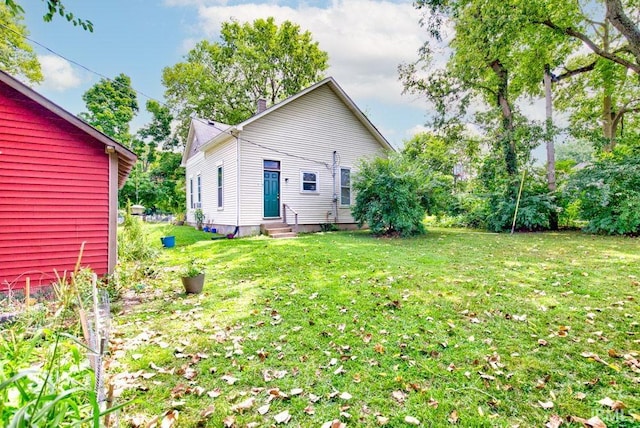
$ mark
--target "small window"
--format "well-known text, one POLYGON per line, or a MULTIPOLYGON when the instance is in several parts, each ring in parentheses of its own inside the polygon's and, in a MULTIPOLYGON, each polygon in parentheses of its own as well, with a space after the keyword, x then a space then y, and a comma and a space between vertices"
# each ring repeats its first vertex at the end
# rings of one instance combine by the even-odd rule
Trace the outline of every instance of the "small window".
POLYGON ((201 176, 199 173, 197 176, 197 208, 201 208, 202 206, 201 201, 202 203, 201 192, 201 176))
POLYGON ((340 184, 341 194, 340 198, 341 205, 346 206, 351 206, 351 183, 350 178, 351 170, 348 168, 340 168, 340 184))
POLYGON ((217 167, 217 205, 218 209, 222 209, 223 207, 223 169, 222 165, 221 165, 217 167))
POLYGON ((195 206, 194 193, 194 184, 193 177, 190 177, 189 182, 189 186, 190 204, 190 208, 192 208, 192 210, 195 206))
POLYGON ((265 170, 274 170, 279 171, 280 169, 280 161, 268 160, 264 160, 263 162, 263 166, 265 170))
POLYGON ((319 193, 318 178, 318 173, 309 171, 301 171, 301 192, 312 193, 319 193))

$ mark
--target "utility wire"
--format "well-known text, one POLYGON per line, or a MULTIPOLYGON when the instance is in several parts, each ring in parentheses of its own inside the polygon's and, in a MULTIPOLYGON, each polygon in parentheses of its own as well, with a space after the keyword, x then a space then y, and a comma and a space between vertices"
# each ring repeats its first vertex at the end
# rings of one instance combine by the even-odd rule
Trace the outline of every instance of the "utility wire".
MULTIPOLYGON (((54 55, 60 58, 108 81, 116 85, 124 86, 124 85, 88 67, 57 52, 43 44, 29 37, 24 35, 1 23, 0 27, 12 32, 39 46, 54 55)), ((257 143, 243 137, 242 140, 255 146, 287 156, 307 161, 325 166, 327 169, 331 169, 328 163, 319 161, 270 147, 257 143)), ((165 103, 138 90, 132 86, 129 87, 137 94, 149 100, 155 101, 159 104, 167 108, 175 117, 179 111, 175 108, 170 106, 165 103)), ((212 126, 219 131, 235 138, 238 138, 227 130, 217 126, 214 121, 210 121, 196 117, 190 119, 196 120, 208 126, 212 126)))

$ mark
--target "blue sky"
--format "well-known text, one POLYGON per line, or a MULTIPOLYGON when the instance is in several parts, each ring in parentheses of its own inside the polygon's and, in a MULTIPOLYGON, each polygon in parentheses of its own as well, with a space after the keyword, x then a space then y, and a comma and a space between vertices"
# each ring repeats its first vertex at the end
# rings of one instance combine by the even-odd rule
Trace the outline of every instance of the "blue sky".
MULTIPOLYGON (((105 76, 112 77, 120 73, 129 74, 135 89, 155 99, 163 100, 162 69, 181 61, 184 54, 201 39, 217 40, 221 22, 234 18, 242 22, 272 16, 279 22, 290 20, 300 25, 303 30, 309 30, 322 49, 328 52, 330 67, 326 74, 333 76, 391 143, 397 146, 424 127, 427 108, 425 102, 410 95, 401 95, 402 87, 397 77, 397 64, 415 60, 427 33, 419 25, 419 14, 409 1, 345 0, 267 1, 180 0, 65 0, 65 4, 75 15, 93 21, 94 33, 75 27, 58 17, 49 23, 43 22, 44 3, 37 1, 23 2, 26 13, 25 21, 33 39, 59 54, 105 76)), ((34 46, 42 64, 46 80, 36 90, 75 114, 85 110, 81 95, 101 78, 39 47, 34 46)), ((145 123, 149 117, 141 113, 133 124, 135 129, 145 123)), ((143 107, 147 98, 139 96, 139 104, 143 107)))

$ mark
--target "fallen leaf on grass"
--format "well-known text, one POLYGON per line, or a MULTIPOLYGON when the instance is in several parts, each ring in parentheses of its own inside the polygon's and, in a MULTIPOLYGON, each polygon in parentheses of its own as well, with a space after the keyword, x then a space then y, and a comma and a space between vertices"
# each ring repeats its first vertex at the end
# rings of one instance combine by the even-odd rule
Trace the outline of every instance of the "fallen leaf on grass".
POLYGON ((595 416, 587 420, 586 419, 574 416, 568 416, 568 422, 574 422, 583 424, 583 428, 607 428, 606 424, 602 421, 599 417, 595 416))
POLYGON ((409 424, 419 426, 421 423, 417 418, 410 416, 405 416, 404 421, 409 424))
POLYGON ((231 409, 233 412, 237 412, 241 413, 246 410, 250 409, 255 403, 255 399, 252 397, 249 398, 237 404, 232 406, 231 409))
POLYGON ((346 424, 342 423, 341 421, 336 419, 336 420, 331 421, 323 423, 321 427, 322 428, 346 428, 346 424))
POLYGON ((341 364, 334 372, 334 375, 340 375, 346 373, 346 371, 341 364))
POLYGON ((270 408, 270 404, 266 404, 258 408, 257 411, 260 415, 264 415, 268 412, 270 408))
POLYGON ((209 406, 204 410, 203 410, 201 414, 201 418, 207 418, 214 414, 215 410, 215 408, 213 404, 209 406))
POLYGON ((308 415, 314 415, 315 413, 315 408, 313 406, 309 405, 303 409, 304 413, 308 415))
POLYGON ((608 397, 606 397, 602 399, 597 402, 602 405, 610 408, 615 411, 616 410, 620 410, 625 408, 625 406, 623 402, 619 401, 615 401, 608 397))
POLYGON ((459 418, 458 414, 456 410, 454 410, 449 414, 448 419, 448 421, 452 424, 457 424, 459 420, 459 418))
POLYGON ((350 400, 352 397, 352 395, 347 392, 343 392, 340 396, 341 399, 346 400, 350 400))
POLYGON ((234 385, 238 380, 238 379, 230 375, 225 375, 221 377, 221 380, 225 381, 226 383, 230 385, 234 385))
POLYGON ((428 406, 433 407, 431 408, 437 409, 439 404, 437 400, 436 400, 432 397, 431 397, 428 402, 428 406))
POLYGON ((538 401, 538 404, 544 409, 550 409, 554 407, 554 406, 553 402, 549 401, 546 402, 538 401))
POLYGON ((236 426, 235 421, 236 423, 236 419, 234 416, 230 415, 226 417, 225 417, 223 421, 224 427, 227 428, 232 428, 236 426))
POLYGON ((277 424, 285 424, 289 422, 291 418, 291 415, 288 410, 286 410, 274 416, 274 418, 277 424))
POLYGON ((374 351, 380 354, 384 354, 385 350, 384 346, 381 344, 379 343, 374 346, 374 351))
POLYGON ((620 369, 617 365, 608 363, 597 355, 597 354, 590 352, 585 352, 581 353, 581 357, 592 359, 595 361, 605 365, 615 370, 616 371, 620 371, 620 369))
POLYGON ((382 426, 386 425, 389 421, 389 419, 388 417, 384 417, 379 415, 376 418, 378 425, 382 426))
POLYGON ((221 394, 221 390, 218 388, 215 389, 207 392, 207 395, 212 398, 216 398, 220 396, 221 394))
POLYGON ((563 421, 561 417, 557 415, 551 415, 548 422, 545 424, 545 428, 558 428, 562 425, 563 421))
POLYGON ((177 410, 171 410, 167 412, 166 412, 161 422, 160 428, 171 428, 177 421, 179 413, 177 410))
POLYGON ((404 403, 407 397, 407 394, 400 390, 395 390, 397 391, 392 392, 392 397, 397 401, 400 403, 404 403))

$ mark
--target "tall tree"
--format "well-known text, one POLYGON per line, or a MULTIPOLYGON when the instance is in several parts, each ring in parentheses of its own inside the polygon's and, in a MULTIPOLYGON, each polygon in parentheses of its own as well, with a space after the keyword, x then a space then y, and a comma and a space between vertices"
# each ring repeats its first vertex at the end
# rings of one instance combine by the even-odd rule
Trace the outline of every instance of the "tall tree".
POLYGON ((180 122, 179 133, 184 141, 187 132, 190 118, 194 114, 203 118, 233 124, 240 122, 254 114, 257 100, 263 98, 272 104, 294 94, 320 79, 328 66, 328 54, 321 50, 308 31, 302 32, 299 26, 287 21, 278 26, 272 17, 242 24, 234 21, 222 23, 220 42, 201 41, 185 56, 185 61, 163 70, 163 83, 166 88, 165 96, 169 105, 177 111, 177 118, 180 122))
POLYGON ((34 83, 41 82, 43 77, 38 59, 32 48, 27 42, 26 38, 29 34, 26 27, 23 23, 22 15, 18 12, 14 13, 8 8, 0 3, 0 69, 17 76, 22 76, 34 83))
POLYGON ((124 145, 131 146, 131 136, 129 129, 130 123, 138 111, 137 94, 131 86, 131 79, 126 75, 121 73, 113 79, 102 79, 82 95, 88 111, 78 115, 87 122, 124 145))
MULTIPOLYGON (((420 0, 416 7, 429 10, 423 22, 434 38, 424 46, 420 61, 429 64, 433 43, 441 42, 441 25, 446 20, 453 24, 455 35, 450 44, 452 52, 442 79, 421 78, 415 65, 401 67, 401 76, 408 90, 420 92, 424 90, 440 92, 442 87, 451 88, 452 93, 469 91, 493 107, 499 116, 499 130, 496 142, 503 154, 504 171, 511 177, 515 177, 518 169, 518 131, 516 127, 519 120, 515 101, 523 94, 541 94, 541 83, 546 63, 556 65, 568 47, 553 32, 534 29, 529 17, 516 0, 454 0, 450 1, 432 0, 420 0)), ((442 103, 441 108, 449 108, 448 103, 442 103)))

